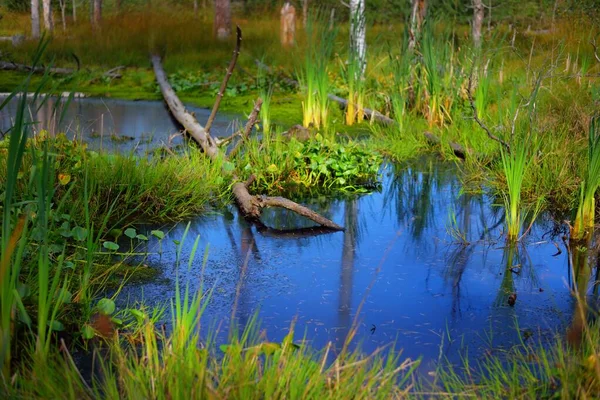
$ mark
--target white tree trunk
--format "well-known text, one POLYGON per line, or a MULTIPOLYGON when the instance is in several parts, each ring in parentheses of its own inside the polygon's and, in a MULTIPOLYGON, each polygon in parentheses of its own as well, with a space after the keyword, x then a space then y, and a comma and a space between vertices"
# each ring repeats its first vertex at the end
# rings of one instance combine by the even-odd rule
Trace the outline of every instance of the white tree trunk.
POLYGON ((44 25, 47 32, 52 32, 53 30, 53 17, 51 4, 51 0, 42 0, 43 12, 44 25))
POLYGON ((351 27, 350 32, 350 55, 351 59, 350 62, 358 62, 360 66, 360 72, 361 78, 364 73, 366 66, 366 31, 365 8, 365 0, 350 0, 350 23, 351 27))
POLYGON ((102 0, 93 0, 93 10, 92 23, 95 28, 98 28, 100 25, 102 17, 102 0))
POLYGON ((76 0, 72 0, 72 12, 73 22, 75 22, 77 21, 76 4, 76 0))
POLYGON ((472 25, 472 32, 473 40, 474 44, 477 49, 481 48, 481 43, 482 29, 484 18, 484 6, 481 0, 472 0, 473 9, 474 11, 472 25))
POLYGON ((305 27, 307 23, 308 17, 308 4, 309 0, 303 0, 302 3, 303 21, 303 26, 305 27))
POLYGON ((32 33, 32 38, 36 39, 40 37, 40 25, 39 4, 39 0, 31 0, 31 13, 32 33))
POLYGON ((231 13, 230 0, 215 0, 214 34, 219 39, 227 39, 231 34, 231 13))
POLYGON ((65 13, 66 3, 67 0, 59 0, 59 5, 61 9, 61 21, 63 29, 63 32, 66 32, 66 27, 67 29, 66 22, 66 17, 65 13))
POLYGON ((409 43, 408 47, 410 51, 413 51, 416 46, 418 39, 420 35, 421 27, 426 14, 427 2, 426 0, 412 0, 412 7, 410 24, 409 35, 409 43))

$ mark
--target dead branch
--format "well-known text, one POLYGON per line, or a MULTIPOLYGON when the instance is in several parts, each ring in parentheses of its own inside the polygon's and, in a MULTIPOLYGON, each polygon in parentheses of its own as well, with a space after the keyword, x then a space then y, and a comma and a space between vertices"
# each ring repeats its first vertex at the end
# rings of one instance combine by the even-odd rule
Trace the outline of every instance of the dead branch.
POLYGON ((236 42, 236 46, 234 50, 233 55, 216 98, 213 108, 205 126, 205 130, 209 133, 215 118, 226 89, 229 80, 232 74, 236 64, 240 51, 242 39, 242 31, 238 25, 236 28, 237 37, 236 42))
POLYGON ((254 107, 249 117, 243 132, 242 132, 240 140, 236 143, 235 147, 231 150, 228 156, 230 159, 234 158, 237 153, 241 147, 241 146, 248 138, 253 128, 257 121, 260 110, 262 106, 263 100, 258 98, 255 103, 254 107))
POLYGON ((489 138, 499 143, 505 147, 508 152, 510 152, 510 147, 508 143, 493 134, 487 126, 483 122, 478 116, 477 109, 475 105, 472 93, 473 69, 469 76, 468 84, 467 95, 471 108, 473 112, 473 118, 477 123, 486 133, 489 138))

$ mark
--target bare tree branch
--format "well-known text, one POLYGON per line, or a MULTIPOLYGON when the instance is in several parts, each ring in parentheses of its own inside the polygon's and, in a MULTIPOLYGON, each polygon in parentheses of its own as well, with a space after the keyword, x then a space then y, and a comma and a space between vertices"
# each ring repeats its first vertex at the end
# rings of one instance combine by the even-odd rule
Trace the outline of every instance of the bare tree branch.
POLYGON ((258 115, 260 111, 263 101, 261 98, 258 98, 255 103, 254 107, 249 117, 243 132, 240 139, 236 144, 234 148, 232 149, 228 155, 230 159, 235 157, 241 146, 248 138, 252 129, 256 123, 258 118, 258 115))
POLYGON ((467 94, 470 105, 473 112, 473 118, 477 123, 486 133, 489 138, 501 144, 510 152, 510 148, 509 144, 492 133, 490 130, 478 116, 477 109, 475 105, 474 100, 472 94, 473 68, 472 67, 469 77, 467 94))
MULTIPOLYGON (((222 83, 212 110, 205 127, 206 132, 209 134, 217 112, 219 108, 220 104, 225 92, 229 80, 232 74, 236 64, 240 51, 242 39, 242 31, 238 25, 236 28, 237 35, 236 46, 234 50, 233 55, 222 83)), ((213 140, 212 139, 209 135, 209 139, 213 140)))

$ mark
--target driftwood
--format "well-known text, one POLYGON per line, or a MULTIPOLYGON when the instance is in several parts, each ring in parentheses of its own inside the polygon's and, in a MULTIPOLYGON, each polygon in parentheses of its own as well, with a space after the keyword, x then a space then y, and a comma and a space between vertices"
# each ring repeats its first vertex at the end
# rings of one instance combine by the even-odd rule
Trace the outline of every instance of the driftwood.
MULTIPOLYGON (((192 114, 188 112, 173 90, 168 81, 159 55, 152 55, 152 62, 157 81, 165 101, 175 119, 184 127, 187 132, 200 146, 206 155, 212 160, 229 158, 220 148, 210 134, 195 118, 192 114)), ((280 197, 270 197, 250 194, 248 188, 253 181, 252 177, 248 182, 236 182, 232 188, 233 195, 240 210, 245 217, 255 221, 260 218, 262 209, 266 207, 279 207, 284 208, 310 219, 325 228, 335 231, 344 230, 341 226, 307 208, 288 199, 280 197)), ((249 132, 254 124, 260 107, 260 102, 254 109, 245 130, 249 132)), ((225 83, 231 73, 236 63, 231 63, 227 72, 225 83)), ((223 170, 223 175, 230 175, 234 181, 239 179, 231 172, 223 170)), ((238 27, 238 44, 241 43, 241 31, 238 27)), ((240 51, 238 45, 235 52, 240 51)), ((233 58, 238 58, 236 53, 233 58)))

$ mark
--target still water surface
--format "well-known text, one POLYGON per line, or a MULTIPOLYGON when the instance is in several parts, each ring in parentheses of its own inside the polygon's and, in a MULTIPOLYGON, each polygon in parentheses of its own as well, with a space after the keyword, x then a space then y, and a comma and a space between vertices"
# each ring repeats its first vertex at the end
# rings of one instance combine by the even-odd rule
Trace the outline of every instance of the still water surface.
MULTIPOLYGON (((71 138, 75 137, 86 142, 90 149, 116 151, 127 153, 134 151, 141 153, 166 145, 173 147, 183 143, 179 125, 172 118, 162 101, 134 101, 100 98, 75 98, 68 102, 63 98, 50 97, 45 101, 38 101, 36 105, 27 109, 27 115, 34 123, 33 128, 34 134, 45 128, 50 134, 65 133, 71 138)), ((229 136, 237 125, 234 116, 219 113, 210 131, 215 137, 229 136)), ((14 97, 5 108, 0 111, 0 132, 5 132, 11 127, 16 113, 18 100, 14 97)), ((199 121, 205 122, 210 114, 210 110, 189 105, 187 109, 194 113, 199 121)), ((7 98, 0 94, 0 104, 7 98)))
MULTIPOLYGON (((358 324, 357 340, 367 352, 391 343, 407 357, 423 357, 427 367, 443 356, 456 363, 468 350, 469 358, 479 358, 491 353, 499 354, 519 342, 519 333, 534 334, 530 340, 548 341, 555 332, 564 332, 573 317, 572 275, 560 228, 546 216, 542 216, 519 247, 506 246, 502 232, 503 208, 495 206, 487 195, 462 195, 455 166, 428 160, 401 166, 388 166, 382 169, 382 191, 345 200, 318 198, 307 203, 347 229, 343 232, 309 236, 262 229, 241 219, 234 208, 189 221, 188 238, 178 247, 175 243, 183 238, 188 222, 175 225, 161 242, 154 238, 148 244, 149 256, 142 261, 161 270, 161 277, 152 283, 126 286, 118 298, 121 306, 142 300, 151 305, 167 304, 175 294, 175 276, 195 290, 214 287, 212 299, 203 318, 203 331, 214 325, 221 331, 218 340, 225 341, 234 309, 234 319, 242 326, 257 313, 269 341, 281 341, 295 319, 298 341, 303 337, 318 349, 330 342, 339 350, 355 319, 358 324), (186 268, 196 236, 200 241, 199 251, 190 267, 186 268), (507 304, 510 294, 518 295, 514 307, 507 304), (204 266, 202 254, 206 248, 207 262, 204 266), (180 267, 176 261, 179 250, 180 267)), ((162 102, 91 99, 76 99, 68 105, 61 123, 57 122, 54 99, 30 114, 37 123, 35 130, 65 131, 88 142, 91 148, 125 152, 150 150, 166 143, 180 144, 179 127, 172 121, 162 102), (110 140, 112 134, 134 138, 126 141, 110 140)), ((276 210, 266 210, 262 221, 273 228, 284 229, 311 225, 294 215, 276 210)), ((597 298, 598 268, 588 267, 579 278, 591 296, 597 298)), ((228 116, 218 117, 212 132, 218 136, 230 135, 234 125, 228 116)), ((9 129, 15 108, 14 102, 0 112, 0 130, 9 129)), ((210 111, 192 108, 199 120, 205 120, 210 111)))
MULTIPOLYGON (((222 333, 219 340, 226 340, 233 308, 241 326, 257 313, 269 341, 281 341, 295 319, 298 341, 303 337, 317 348, 325 347, 330 340, 339 351, 355 319, 359 325, 357 340, 367 352, 391 343, 408 358, 423 356, 425 364, 431 366, 442 356, 457 363, 469 348, 469 357, 476 358, 492 353, 500 354, 520 342, 519 334, 535 341, 548 342, 556 332, 564 332, 572 319, 574 304, 570 289, 572 283, 567 254, 556 225, 544 215, 534 226, 529 236, 517 247, 506 246, 502 232, 503 208, 493 206, 490 197, 462 195, 454 165, 426 161, 401 167, 388 166, 383 173, 383 191, 349 200, 322 199, 308 204, 347 228, 344 232, 316 236, 282 235, 247 224, 234 210, 190 221, 188 239, 179 247, 181 266, 177 268, 177 242, 183 237, 187 223, 176 225, 162 243, 150 242, 149 251, 153 253, 145 262, 160 269, 165 279, 149 284, 126 287, 120 298, 122 303, 142 298, 151 304, 165 303, 174 296, 175 275, 196 290, 203 284, 215 291, 204 318, 204 326, 219 326, 222 333), (202 254, 198 254, 188 271, 188 260, 196 237, 200 238, 200 252, 207 248, 207 262, 203 270, 202 254), (508 297, 515 292, 518 297, 514 306, 508 305, 508 297), (453 229, 461 232, 467 244, 451 233, 453 229)), ((296 216, 272 210, 262 218, 267 225, 280 229, 300 227, 303 222, 296 216)), ((596 279, 596 270, 587 271, 585 281, 596 279)), ((597 285, 589 289, 597 294, 597 285)))

